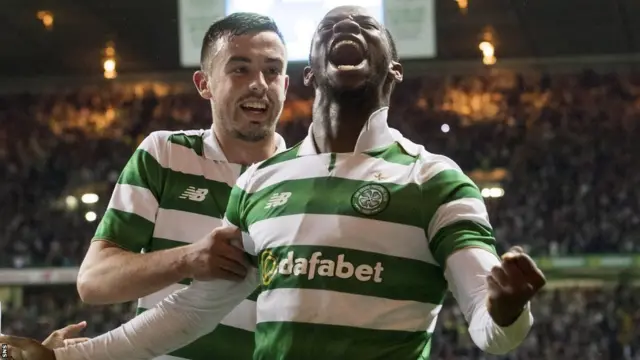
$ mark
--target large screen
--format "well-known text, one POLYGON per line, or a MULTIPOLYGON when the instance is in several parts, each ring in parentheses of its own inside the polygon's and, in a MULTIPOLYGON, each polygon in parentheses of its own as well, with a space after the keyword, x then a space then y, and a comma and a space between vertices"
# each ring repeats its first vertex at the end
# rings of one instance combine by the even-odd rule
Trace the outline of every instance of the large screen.
POLYGON ((364 7, 391 31, 396 41, 400 58, 430 58, 435 56, 435 20, 433 0, 179 0, 180 59, 184 67, 195 67, 199 65, 200 48, 203 36, 210 24, 222 17, 235 12, 255 12, 272 17, 280 28, 287 44, 289 61, 307 61, 312 37, 320 20, 332 8, 343 5, 355 5, 364 7))

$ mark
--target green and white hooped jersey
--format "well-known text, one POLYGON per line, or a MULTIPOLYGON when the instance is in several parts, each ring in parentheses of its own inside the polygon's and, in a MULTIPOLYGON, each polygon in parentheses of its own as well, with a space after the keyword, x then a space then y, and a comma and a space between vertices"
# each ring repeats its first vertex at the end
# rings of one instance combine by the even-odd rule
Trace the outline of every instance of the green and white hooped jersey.
MULTIPOLYGON (((107 209, 93 238, 107 240, 133 252, 148 252, 171 248, 197 241, 220 225, 228 201, 231 188, 244 169, 241 165, 228 163, 211 129, 172 132, 162 131, 152 133, 141 143, 127 164, 118 181, 107 209)), ((256 292, 234 309, 214 331, 183 348, 158 359, 225 360, 251 360, 254 347, 254 333, 256 321, 256 292)), ((190 278, 138 300, 138 313, 152 307, 172 293, 185 287, 190 283, 190 278)), ((278 136, 280 151, 285 149, 284 140, 278 136)))
POLYGON ((244 240, 245 249, 258 257, 262 290, 257 299, 257 318, 255 359, 264 360, 388 359, 401 360, 428 359, 432 334, 448 286, 444 276, 444 264, 450 254, 464 247, 480 247, 495 253, 495 242, 485 206, 477 186, 448 158, 430 153, 386 125, 386 108, 374 113, 361 134, 353 154, 317 153, 311 135, 296 146, 248 169, 240 178, 232 191, 226 215, 228 221, 249 234, 244 240))

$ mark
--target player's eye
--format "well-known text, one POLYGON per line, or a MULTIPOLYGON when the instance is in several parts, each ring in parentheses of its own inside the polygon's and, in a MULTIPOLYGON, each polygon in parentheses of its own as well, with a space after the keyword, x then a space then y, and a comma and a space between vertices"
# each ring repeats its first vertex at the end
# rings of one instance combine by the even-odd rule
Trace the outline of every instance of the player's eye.
POLYGON ((360 24, 361 27, 365 29, 373 29, 377 28, 377 27, 374 23, 370 22, 364 22, 360 24))
POLYGON ((329 30, 333 28, 334 24, 330 22, 325 22, 327 23, 323 23, 319 26, 319 30, 324 31, 325 31, 329 30))
POLYGON ((268 74, 271 75, 278 75, 282 72, 281 71, 279 68, 275 68, 269 68, 267 71, 268 74))
POLYGON ((233 73, 239 74, 243 74, 247 73, 247 68, 245 67, 240 67, 232 70, 233 73))

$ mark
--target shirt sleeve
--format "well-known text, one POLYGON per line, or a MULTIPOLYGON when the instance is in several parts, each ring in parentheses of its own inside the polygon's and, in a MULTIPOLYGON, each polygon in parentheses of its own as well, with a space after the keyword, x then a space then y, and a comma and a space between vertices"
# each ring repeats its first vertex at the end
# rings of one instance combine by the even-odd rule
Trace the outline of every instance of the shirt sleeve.
POLYGON ((442 165, 434 165, 427 169, 427 173, 433 171, 433 167, 445 168, 431 177, 422 185, 422 191, 424 206, 423 212, 425 217, 425 230, 429 243, 429 247, 436 261, 444 267, 449 256, 458 250, 469 247, 481 248, 497 256, 495 245, 496 243, 484 201, 478 188, 469 177, 464 174, 452 161, 447 162, 442 165))
POLYGON ((457 301, 469 325, 469 332, 475 344, 484 351, 494 354, 503 354, 512 350, 523 341, 532 325, 533 319, 528 307, 513 324, 507 327, 501 327, 494 323, 488 312, 486 300, 488 292, 486 278, 493 266, 499 265, 501 261, 496 252, 496 243, 484 201, 478 188, 451 160, 445 158, 440 162, 425 169, 424 174, 431 175, 422 186, 425 220, 425 230, 431 251, 435 259, 444 269, 449 288, 457 301))
POLYGON ((458 303, 465 318, 468 323, 469 334, 476 345, 483 351, 497 355, 505 354, 519 346, 526 337, 533 324, 533 317, 531 313, 529 304, 514 323, 506 327, 501 327, 494 323, 488 311, 486 303, 488 289, 485 278, 493 266, 499 265, 500 261, 491 253, 481 248, 465 248, 448 257, 445 277, 449 284, 449 288, 458 303))
POLYGON ((147 246, 152 236, 159 205, 159 200, 162 193, 166 170, 163 166, 165 144, 162 143, 162 132, 154 132, 144 139, 127 163, 116 184, 106 211, 96 230, 93 240, 107 240, 125 249, 135 252, 139 252, 147 246))
POLYGON ((56 360, 136 360, 149 359, 169 353, 186 345, 212 331, 229 312, 254 291, 258 284, 256 271, 252 270, 242 283, 223 280, 205 281, 195 281, 188 287, 169 296, 153 308, 146 311, 120 327, 83 343, 54 349, 56 360))

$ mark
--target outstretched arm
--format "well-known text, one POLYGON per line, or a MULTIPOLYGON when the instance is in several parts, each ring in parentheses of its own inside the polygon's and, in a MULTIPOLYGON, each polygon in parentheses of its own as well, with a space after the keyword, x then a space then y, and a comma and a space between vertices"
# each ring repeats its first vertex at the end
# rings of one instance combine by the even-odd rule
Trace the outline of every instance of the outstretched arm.
POLYGON ((483 199, 477 186, 450 160, 441 157, 440 163, 425 168, 424 175, 429 178, 422 186, 425 201, 426 231, 431 252, 444 269, 445 278, 469 325, 469 332, 475 344, 483 351, 494 354, 504 354, 516 348, 525 338, 533 323, 529 301, 545 283, 544 277, 533 261, 519 248, 512 249, 501 258, 497 256, 495 246, 496 242, 483 199), (440 171, 433 174, 439 167, 440 171))
POLYGON ((257 287, 257 272, 252 270, 243 282, 217 280, 204 282, 196 280, 187 288, 171 295, 153 308, 148 310, 116 329, 83 343, 55 349, 56 360, 117 360, 126 359, 137 360, 148 359, 168 353, 183 346, 212 331, 225 316, 257 287))

